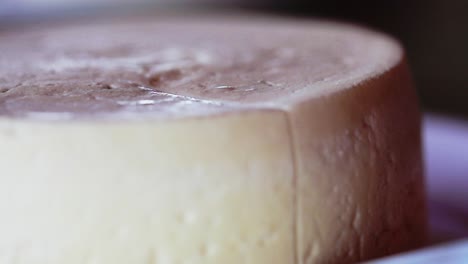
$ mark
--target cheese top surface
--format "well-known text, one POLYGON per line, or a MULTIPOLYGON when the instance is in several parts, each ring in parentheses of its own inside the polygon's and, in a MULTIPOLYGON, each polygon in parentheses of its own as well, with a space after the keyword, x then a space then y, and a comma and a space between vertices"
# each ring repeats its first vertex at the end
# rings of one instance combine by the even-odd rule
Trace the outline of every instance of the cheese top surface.
POLYGON ((276 108, 287 107, 291 102, 330 93, 347 88, 384 72, 396 64, 402 54, 398 44, 379 34, 353 26, 317 21, 294 21, 268 18, 249 19, 248 23, 240 19, 215 17, 205 18, 195 17, 148 16, 137 18, 95 20, 79 24, 38 26, 26 29, 0 33, 0 115, 9 117, 66 119, 95 118, 125 119, 130 118, 198 116, 249 108, 276 108))

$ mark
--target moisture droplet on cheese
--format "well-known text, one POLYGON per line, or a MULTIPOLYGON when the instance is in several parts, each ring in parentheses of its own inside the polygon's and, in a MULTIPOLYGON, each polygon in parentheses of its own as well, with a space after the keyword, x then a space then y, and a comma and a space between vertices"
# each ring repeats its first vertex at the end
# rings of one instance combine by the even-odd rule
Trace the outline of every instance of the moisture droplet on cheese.
POLYGON ((145 16, 141 17, 89 21, 84 24, 67 24, 0 33, 0 217, 0 257, 10 263, 45 264, 115 264, 240 263, 273 264, 347 263, 365 260, 417 247, 424 241, 425 219, 421 164, 418 108, 401 48, 389 37, 358 27, 327 22, 235 17, 145 16))

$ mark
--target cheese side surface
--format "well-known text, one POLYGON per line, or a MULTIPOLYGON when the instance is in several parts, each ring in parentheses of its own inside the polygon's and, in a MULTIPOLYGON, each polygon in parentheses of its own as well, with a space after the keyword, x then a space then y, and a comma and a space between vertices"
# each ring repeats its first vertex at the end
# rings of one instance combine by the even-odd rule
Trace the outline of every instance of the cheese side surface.
POLYGON ((9 150, 1 162, 1 167, 15 169, 2 171, 1 204, 2 218, 1 233, 2 263, 236 263, 289 263, 293 261, 293 199, 294 195, 291 153, 285 115, 280 112, 267 113, 254 113, 243 116, 233 115, 210 119, 168 122, 153 124, 139 122, 132 124, 68 124, 54 125, 19 123, 9 125, 12 134, 10 138, 2 136, 2 149, 9 150), (263 132, 261 140, 253 131, 263 132))
POLYGON ((416 99, 409 85, 408 71, 402 63, 380 78, 371 80, 335 96, 317 100, 315 104, 303 103, 296 106, 292 111, 291 118, 295 141, 297 181, 298 231, 299 253, 303 263, 348 263, 394 253, 423 244, 425 239, 425 222, 426 216, 424 196, 424 187, 422 183, 421 148, 418 110, 414 103, 416 99), (327 112, 327 119, 323 118, 327 112))
POLYGON ((383 35, 357 27, 327 22, 260 18, 247 21, 241 17, 185 17, 163 16, 96 20, 0 33, 0 90, 0 264, 109 264, 290 263, 353 263, 422 246, 425 239, 425 211, 419 133, 419 110, 402 50, 397 43, 383 35))

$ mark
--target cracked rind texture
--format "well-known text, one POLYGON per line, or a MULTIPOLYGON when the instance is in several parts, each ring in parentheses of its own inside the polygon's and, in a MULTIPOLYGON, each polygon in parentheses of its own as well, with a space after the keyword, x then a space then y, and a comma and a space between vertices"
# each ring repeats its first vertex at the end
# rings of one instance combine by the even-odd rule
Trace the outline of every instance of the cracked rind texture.
MULTIPOLYGON (((25 264, 122 264, 126 263, 165 264, 234 263, 271 264, 352 263, 421 246, 425 238, 425 212, 420 146, 420 117, 405 60, 398 45, 382 35, 355 27, 323 22, 302 22, 297 24, 288 21, 238 22, 234 19, 216 26, 204 23, 196 25, 200 38, 209 37, 211 30, 218 34, 223 27, 241 34, 240 40, 232 36, 221 50, 235 51, 223 62, 201 70, 202 78, 181 85, 165 71, 149 82, 121 65, 119 61, 139 63, 140 58, 121 56, 110 64, 103 63, 101 55, 106 58, 106 50, 100 49, 97 55, 85 49, 85 59, 74 60, 51 63, 50 67, 65 67, 67 71, 57 74, 57 69, 36 72, 34 63, 27 67, 35 76, 6 70, 7 60, 1 60, 3 73, 0 79, 6 88, 0 96, 0 220, 0 263, 25 264), (313 39, 319 37, 309 57, 279 65, 282 71, 269 75, 276 82, 271 85, 262 76, 262 61, 271 61, 269 57, 225 68, 240 50, 229 48, 229 40, 247 50, 252 43, 252 56, 256 58, 259 44, 265 45, 264 37, 247 38, 262 29, 271 37, 277 25, 293 31, 276 35, 275 47, 290 44, 302 54, 313 39), (236 86, 237 75, 243 72, 245 80, 262 86, 252 90, 242 88, 241 93, 225 86, 213 92, 207 88, 217 85, 236 86), (311 30, 311 39, 297 46, 285 38, 295 38, 311 30), (153 106, 117 105, 122 100, 152 101, 153 106), (335 44, 343 39, 344 49, 333 47, 327 56, 320 52, 335 44), (211 79, 203 75, 205 71, 220 71, 221 78, 211 79), (29 105, 44 98, 49 104, 29 105), (69 71, 75 62, 81 69, 69 71), (89 88, 88 84, 97 85, 99 89, 89 88), (109 65, 118 67, 106 72, 109 65), (59 110, 69 111, 64 117, 59 110), (27 115, 32 108, 35 115, 27 115)), ((28 51, 32 61, 44 62, 43 54, 28 51)), ((69 38, 64 43, 54 42, 54 52, 66 49, 69 38)), ((12 63, 12 70, 28 60, 25 56, 12 63)), ((82 38, 73 50, 88 45, 82 38)), ((100 32, 113 24, 105 24, 95 29, 100 32)), ((145 19, 141 28, 148 29, 151 24, 145 19)), ((173 41, 195 37, 178 35, 173 41)), ((21 33, 19 38, 30 39, 28 33, 21 33)), ((13 44, 2 44, 17 52, 13 44)), ((138 20, 128 28, 138 28, 138 20)), ((87 31, 90 39, 95 38, 92 31, 87 31)), ((175 26, 181 31, 185 23, 175 26)), ((126 38, 117 34, 119 41, 126 38)), ((73 36, 73 26, 68 35, 73 36)))

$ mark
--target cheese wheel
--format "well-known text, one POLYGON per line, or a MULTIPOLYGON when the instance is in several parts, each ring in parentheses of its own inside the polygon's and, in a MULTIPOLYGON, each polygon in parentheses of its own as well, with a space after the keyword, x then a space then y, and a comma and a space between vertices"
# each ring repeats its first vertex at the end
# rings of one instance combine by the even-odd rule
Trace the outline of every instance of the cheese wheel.
POLYGON ((273 264, 348 263, 370 259, 420 246, 425 240, 425 211, 420 148, 420 115, 403 53, 398 43, 384 35, 354 26, 322 21, 296 21, 288 19, 208 16, 166 16, 162 15, 91 20, 84 22, 16 29, 0 34, 0 263, 23 264, 167 264, 232 263, 273 264))

